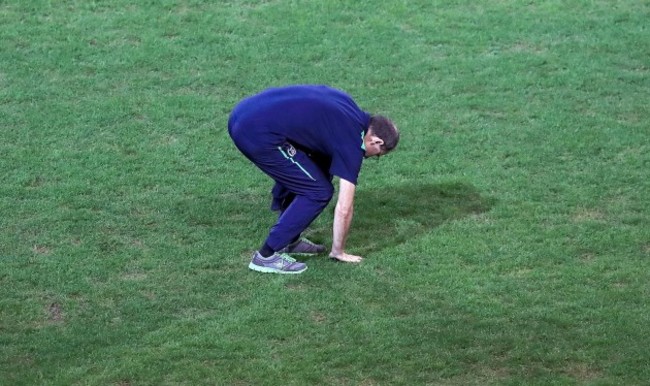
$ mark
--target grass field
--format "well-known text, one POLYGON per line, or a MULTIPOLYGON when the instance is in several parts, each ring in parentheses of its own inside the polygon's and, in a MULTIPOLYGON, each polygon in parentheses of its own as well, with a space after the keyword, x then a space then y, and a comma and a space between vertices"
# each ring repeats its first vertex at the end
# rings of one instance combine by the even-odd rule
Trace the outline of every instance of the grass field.
MULTIPOLYGON (((0 0, 0 385, 642 385, 650 383, 650 2, 637 0, 347 1, 163 0, 159 1, 0 0), (225 132, 228 113, 238 100, 263 88, 293 83, 325 83, 348 91, 365 110, 390 115, 402 130, 402 142, 394 154, 365 164, 361 174, 349 251, 366 257, 361 265, 336 264, 323 257, 308 258, 309 271, 296 277, 257 274, 246 269, 253 250, 259 247, 275 217, 268 209, 271 182, 238 153, 225 132)), ((309 230, 313 240, 331 243, 332 205, 309 230)))

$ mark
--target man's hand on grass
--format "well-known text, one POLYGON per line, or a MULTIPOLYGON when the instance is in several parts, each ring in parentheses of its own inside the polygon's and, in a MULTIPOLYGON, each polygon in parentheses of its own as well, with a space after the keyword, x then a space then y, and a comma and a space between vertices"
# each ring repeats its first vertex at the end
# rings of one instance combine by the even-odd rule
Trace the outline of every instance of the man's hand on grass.
POLYGON ((339 254, 334 254, 330 253, 329 257, 338 261, 349 263, 357 263, 361 262, 363 258, 360 256, 353 255, 343 252, 339 254))

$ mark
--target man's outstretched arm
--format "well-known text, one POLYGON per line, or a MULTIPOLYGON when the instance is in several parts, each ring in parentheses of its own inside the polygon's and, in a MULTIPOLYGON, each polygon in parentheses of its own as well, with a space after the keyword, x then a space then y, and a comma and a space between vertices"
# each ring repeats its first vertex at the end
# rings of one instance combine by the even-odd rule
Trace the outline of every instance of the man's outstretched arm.
POLYGON ((354 207, 354 198, 356 187, 354 184, 344 179, 340 179, 339 193, 335 210, 333 226, 333 244, 330 256, 342 261, 356 263, 361 261, 363 257, 347 254, 344 250, 347 237, 350 227, 353 215, 354 207))

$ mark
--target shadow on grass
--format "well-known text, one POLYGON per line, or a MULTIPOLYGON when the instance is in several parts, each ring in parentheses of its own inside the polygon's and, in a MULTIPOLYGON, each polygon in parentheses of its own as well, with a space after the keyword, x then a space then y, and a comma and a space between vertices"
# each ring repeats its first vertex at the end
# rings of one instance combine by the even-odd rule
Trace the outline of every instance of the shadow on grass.
MULTIPOLYGON (((363 255, 397 245, 431 230, 445 222, 488 211, 495 204, 493 199, 482 197, 475 187, 462 183, 432 184, 410 183, 397 186, 388 186, 381 189, 359 189, 355 198, 355 213, 351 231, 347 243, 351 251, 363 255)), ((249 239, 254 236, 258 237, 260 243, 275 220, 275 214, 266 211, 268 207, 267 197, 238 193, 226 193, 216 198, 210 197, 195 198, 183 200, 174 207, 175 216, 186 226, 184 230, 190 238, 202 237, 196 232, 201 229, 208 230, 212 235, 217 234, 224 240, 235 238, 249 239)), ((310 239, 328 245, 331 241, 332 214, 335 202, 332 202, 327 213, 314 223, 307 234, 310 239)), ((257 247, 258 239, 250 247, 257 247)))
POLYGON ((482 197, 478 191, 471 185, 463 183, 431 184, 410 183, 398 186, 388 186, 382 189, 359 190, 355 199, 355 213, 351 231, 347 243, 355 252, 364 255, 397 245, 424 233, 429 232, 434 228, 448 221, 489 211, 494 203, 494 199, 482 197))

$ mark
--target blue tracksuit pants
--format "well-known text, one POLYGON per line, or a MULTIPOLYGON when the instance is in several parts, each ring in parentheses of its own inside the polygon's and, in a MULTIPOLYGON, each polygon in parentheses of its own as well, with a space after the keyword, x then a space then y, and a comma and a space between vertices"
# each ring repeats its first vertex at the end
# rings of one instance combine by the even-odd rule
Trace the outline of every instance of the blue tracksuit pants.
POLYGON ((277 222, 271 229, 265 243, 275 251, 282 249, 299 236, 324 209, 332 198, 334 191, 332 183, 332 176, 328 173, 329 166, 326 160, 312 157, 303 150, 297 148, 289 143, 284 138, 257 134, 255 128, 240 127, 229 123, 229 133, 238 149, 260 169, 275 181, 275 185, 272 190, 273 201, 271 209, 282 211, 277 222))

